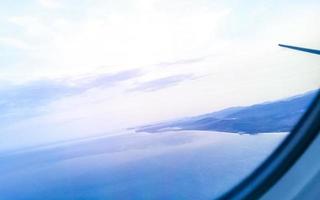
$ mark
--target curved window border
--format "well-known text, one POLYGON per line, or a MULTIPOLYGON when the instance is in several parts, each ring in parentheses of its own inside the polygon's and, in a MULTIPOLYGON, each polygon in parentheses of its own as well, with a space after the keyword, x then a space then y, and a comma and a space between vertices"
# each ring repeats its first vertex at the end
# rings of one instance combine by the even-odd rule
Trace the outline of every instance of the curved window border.
POLYGON ((225 194, 218 198, 219 200, 242 199, 257 199, 261 197, 290 169, 318 135, 320 130, 320 90, 319 88, 314 98, 308 109, 291 132, 279 146, 258 168, 239 184, 225 194))

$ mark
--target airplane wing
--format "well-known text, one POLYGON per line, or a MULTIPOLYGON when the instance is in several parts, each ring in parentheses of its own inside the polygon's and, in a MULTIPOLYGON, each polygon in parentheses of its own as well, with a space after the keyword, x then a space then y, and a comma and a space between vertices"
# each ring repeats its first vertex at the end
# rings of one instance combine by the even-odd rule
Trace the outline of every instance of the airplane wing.
POLYGON ((279 44, 280 47, 283 47, 292 49, 306 52, 314 54, 320 55, 320 50, 312 49, 305 48, 301 47, 291 46, 289 45, 279 44))

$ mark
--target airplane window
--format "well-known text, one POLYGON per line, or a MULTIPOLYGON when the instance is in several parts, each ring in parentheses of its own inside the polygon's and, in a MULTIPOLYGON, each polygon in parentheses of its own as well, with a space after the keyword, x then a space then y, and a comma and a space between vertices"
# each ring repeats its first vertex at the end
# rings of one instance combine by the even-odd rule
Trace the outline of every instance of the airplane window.
POLYGON ((246 178, 279 146, 302 117, 319 91, 320 80, 319 51, 320 38, 319 15, 320 2, 311 0, 301 1, 264 1, 146 0, 94 1, 31 0, 18 2, 3 0, 0 5, 0 199, 9 200, 42 199, 53 200, 87 199, 94 200, 116 199, 127 200, 155 200, 160 199, 207 200, 217 198, 246 178))

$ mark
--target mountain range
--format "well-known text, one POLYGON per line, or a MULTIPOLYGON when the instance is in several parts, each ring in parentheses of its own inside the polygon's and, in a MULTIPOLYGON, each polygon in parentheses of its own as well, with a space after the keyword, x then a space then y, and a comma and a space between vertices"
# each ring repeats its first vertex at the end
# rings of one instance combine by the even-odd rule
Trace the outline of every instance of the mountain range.
POLYGON ((176 130, 192 130, 215 131, 252 134, 276 132, 289 132, 294 126, 306 110, 319 90, 315 90, 303 94, 275 101, 241 107, 233 107, 197 116, 191 117, 165 122, 148 125, 135 128, 135 132, 147 132, 152 133, 176 130))

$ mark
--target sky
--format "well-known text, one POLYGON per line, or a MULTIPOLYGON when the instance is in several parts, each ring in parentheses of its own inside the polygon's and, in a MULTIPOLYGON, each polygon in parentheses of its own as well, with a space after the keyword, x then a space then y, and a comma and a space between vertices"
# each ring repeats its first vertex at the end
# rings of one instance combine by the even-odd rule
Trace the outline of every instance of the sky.
POLYGON ((311 0, 301 1, 276 0, 260 1, 229 0, 225 1, 199 0, 77 0, 27 0, 22 2, 3 0, 0 4, 0 139, 1 149, 12 149, 32 145, 110 133, 129 127, 206 113, 232 106, 248 105, 287 97, 319 88, 320 82, 320 64, 317 56, 281 48, 276 45, 282 43, 312 48, 320 49, 320 18, 318 12, 320 8, 320 2, 311 0))

